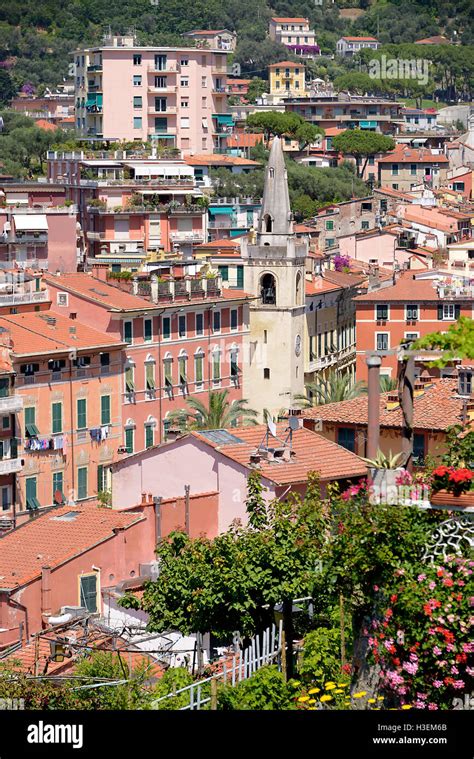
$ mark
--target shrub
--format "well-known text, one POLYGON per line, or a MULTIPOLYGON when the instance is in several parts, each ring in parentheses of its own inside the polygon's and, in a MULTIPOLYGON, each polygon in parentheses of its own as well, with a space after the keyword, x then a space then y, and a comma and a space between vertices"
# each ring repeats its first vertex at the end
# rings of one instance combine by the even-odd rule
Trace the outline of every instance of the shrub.
POLYGON ((218 709, 223 710, 286 710, 296 708, 294 691, 290 683, 286 683, 283 675, 274 664, 262 668, 246 680, 233 687, 229 685, 221 687, 218 691, 218 709))

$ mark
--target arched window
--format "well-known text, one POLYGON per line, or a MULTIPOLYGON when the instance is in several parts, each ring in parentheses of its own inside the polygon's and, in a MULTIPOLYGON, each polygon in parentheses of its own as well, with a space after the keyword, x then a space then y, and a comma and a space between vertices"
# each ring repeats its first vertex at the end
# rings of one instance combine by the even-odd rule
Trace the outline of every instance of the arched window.
POLYGON ((276 305, 276 283, 275 278, 271 273, 267 273, 262 276, 260 284, 260 289, 261 293, 262 303, 268 305, 276 305))
POLYGON ((148 354, 146 358, 144 363, 145 371, 145 396, 147 400, 151 400, 155 398, 155 360, 151 354, 148 354))
POLYGON ((145 448, 149 448, 153 446, 155 442, 154 435, 155 437, 155 429, 157 425, 157 421, 153 416, 149 415, 144 425, 145 429, 145 448))
POLYGON ((170 398, 173 394, 173 379, 172 374, 173 358, 171 353, 167 352, 163 358, 164 387, 165 391, 170 398))
POLYGON ((297 305, 298 304, 299 304, 301 300, 301 283, 302 279, 301 274, 299 271, 296 276, 295 301, 297 305))
POLYGON ((124 426, 125 447, 128 454, 133 454, 134 450, 135 423, 133 419, 129 418, 126 422, 124 426))
POLYGON ((179 353, 178 360, 178 369, 179 385, 182 392, 184 396, 186 393, 188 383, 187 376, 187 361, 188 357, 186 352, 183 348, 179 353))
POLYGON ((194 370, 195 386, 195 390, 199 390, 203 389, 204 385, 204 358, 205 354, 201 347, 198 347, 194 354, 194 370))
POLYGON ((269 214, 265 214, 264 217, 264 231, 268 233, 271 233, 273 229, 273 219, 271 215, 269 214))

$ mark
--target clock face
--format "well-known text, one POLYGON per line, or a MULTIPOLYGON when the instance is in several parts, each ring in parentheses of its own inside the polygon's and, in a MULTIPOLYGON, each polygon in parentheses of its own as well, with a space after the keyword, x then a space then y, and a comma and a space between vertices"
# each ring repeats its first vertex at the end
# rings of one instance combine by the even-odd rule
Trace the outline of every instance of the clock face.
POLYGON ((298 334, 295 339, 295 352, 296 356, 299 356, 301 352, 301 336, 298 334))

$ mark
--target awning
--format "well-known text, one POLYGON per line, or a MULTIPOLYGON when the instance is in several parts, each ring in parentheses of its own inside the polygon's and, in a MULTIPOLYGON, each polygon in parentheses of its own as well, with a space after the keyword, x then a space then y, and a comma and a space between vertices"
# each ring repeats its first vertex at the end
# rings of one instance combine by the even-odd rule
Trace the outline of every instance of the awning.
POLYGON ((234 208, 230 207, 219 207, 217 208, 209 208, 209 214, 212 215, 228 215, 232 213, 234 208))
POLYGON ((48 225, 46 214, 13 214, 13 217, 16 231, 26 231, 31 230, 36 231, 41 230, 48 231, 48 225))
POLYGON ((232 114, 213 114, 213 118, 217 119, 218 124, 233 125, 234 121, 232 114))
POLYGON ((360 121, 358 126, 362 129, 371 129, 376 128, 378 122, 374 121, 360 121))
POLYGON ((96 159, 94 160, 82 160, 81 163, 83 165, 93 167, 110 167, 119 168, 123 165, 121 162, 110 160, 104 160, 96 159))
POLYGON ((153 176, 160 177, 174 177, 179 176, 188 177, 193 180, 194 176, 194 172, 192 168, 187 165, 169 165, 157 162, 148 164, 140 162, 130 162, 126 161, 125 165, 133 169, 135 173, 135 177, 148 177, 153 176))

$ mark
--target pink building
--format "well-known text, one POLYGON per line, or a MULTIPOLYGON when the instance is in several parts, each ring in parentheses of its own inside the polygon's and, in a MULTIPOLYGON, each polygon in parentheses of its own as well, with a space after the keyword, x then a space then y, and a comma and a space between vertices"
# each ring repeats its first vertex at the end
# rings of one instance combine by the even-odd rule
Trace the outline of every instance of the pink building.
POLYGON ((156 542, 155 522, 153 508, 123 513, 81 504, 53 509, 4 536, 1 540, 0 563, 0 649, 17 641, 24 641, 47 626, 50 618, 67 611, 67 607, 80 607, 93 613, 102 611, 101 589, 140 575, 140 565, 153 561, 156 542))
POLYGON ((132 37, 109 37, 103 45, 75 51, 75 64, 76 129, 82 134, 112 140, 153 140, 168 147, 177 147, 186 154, 193 152, 211 152, 225 146, 225 135, 221 137, 220 116, 227 111, 227 50, 197 47, 170 48, 138 47, 132 37))
POLYGON ((431 267, 431 260, 428 249, 419 249, 414 236, 409 229, 394 225, 381 228, 375 228, 365 231, 343 235, 338 238, 339 249, 340 255, 349 257, 354 260, 388 269, 401 268, 418 268, 422 269, 431 267))
POLYGON ((0 207, 0 268, 20 268, 43 269, 53 271, 73 271, 77 270, 78 248, 80 241, 77 226, 76 211, 74 207, 67 207, 63 205, 50 205, 58 200, 59 192, 54 186, 46 193, 39 192, 34 189, 15 193, 5 187, 5 192, 10 204, 0 207))
POLYGON ((170 277, 159 282, 156 276, 148 282, 136 283, 136 288, 143 296, 122 291, 105 282, 105 268, 103 280, 84 273, 45 278, 51 293, 53 311, 70 317, 74 314, 80 322, 105 332, 115 340, 124 341, 126 345, 123 355, 123 384, 119 392, 122 406, 122 420, 126 452, 132 453, 162 442, 168 433, 170 424, 167 418, 170 412, 184 407, 190 394, 206 403, 210 391, 214 389, 228 389, 230 402, 242 398, 241 382, 244 344, 249 328, 249 296, 241 290, 220 288, 220 278, 170 277))
POLYGON ((277 430, 278 437, 273 437, 264 425, 194 432, 178 438, 174 441, 126 458, 112 466, 112 507, 120 510, 133 507, 140 502, 142 492, 148 491, 162 500, 162 528, 167 531, 174 528, 186 526, 192 535, 204 533, 210 537, 227 530, 235 518, 247 522, 245 505, 248 473, 256 467, 261 474, 267 500, 282 497, 291 492, 305 493, 309 471, 319 472, 323 489, 331 481, 343 481, 364 476, 367 470, 363 461, 353 454, 302 426, 291 433, 287 424, 280 424, 277 430), (186 510, 185 486, 189 486, 189 503, 186 510))

